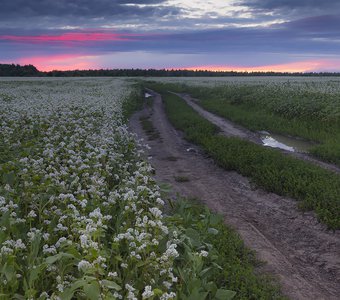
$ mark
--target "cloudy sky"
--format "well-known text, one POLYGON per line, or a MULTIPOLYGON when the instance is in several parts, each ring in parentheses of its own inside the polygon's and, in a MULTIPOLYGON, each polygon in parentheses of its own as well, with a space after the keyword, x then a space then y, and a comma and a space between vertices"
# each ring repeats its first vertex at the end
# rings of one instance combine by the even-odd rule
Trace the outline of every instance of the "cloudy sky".
POLYGON ((41 70, 53 70, 108 68, 174 68, 230 70, 316 71, 340 71, 340 1, 332 0, 164 0, 1 0, 0 17, 0 63, 34 64, 41 70))

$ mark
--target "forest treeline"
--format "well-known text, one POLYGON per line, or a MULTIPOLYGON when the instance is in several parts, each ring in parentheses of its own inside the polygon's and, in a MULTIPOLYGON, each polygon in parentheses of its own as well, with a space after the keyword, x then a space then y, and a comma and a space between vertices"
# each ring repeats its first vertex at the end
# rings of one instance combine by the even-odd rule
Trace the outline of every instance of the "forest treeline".
POLYGON ((174 69, 170 70, 166 69, 110 69, 86 70, 80 70, 60 71, 56 70, 45 72, 39 71, 34 65, 26 65, 22 66, 17 64, 0 64, 0 77, 10 76, 29 77, 106 77, 104 76, 113 77, 118 76, 131 77, 167 77, 171 76, 176 77, 212 77, 235 76, 340 76, 340 73, 319 72, 321 73, 314 72, 304 73, 297 72, 293 73, 287 72, 247 72, 225 71, 192 70, 188 70, 174 69))

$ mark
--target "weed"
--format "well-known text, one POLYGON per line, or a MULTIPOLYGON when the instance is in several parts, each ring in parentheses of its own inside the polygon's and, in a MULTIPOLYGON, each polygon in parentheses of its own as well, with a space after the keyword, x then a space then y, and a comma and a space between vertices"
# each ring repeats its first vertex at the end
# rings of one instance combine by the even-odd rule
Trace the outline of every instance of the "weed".
POLYGON ((176 175, 178 176, 174 176, 175 181, 178 182, 188 182, 190 181, 189 177, 182 175, 176 175))
POLYGON ((147 135, 149 139, 149 140, 153 140, 160 139, 160 134, 158 130, 154 127, 152 121, 148 118, 150 117, 142 116, 144 117, 140 117, 140 121, 143 129, 147 135))

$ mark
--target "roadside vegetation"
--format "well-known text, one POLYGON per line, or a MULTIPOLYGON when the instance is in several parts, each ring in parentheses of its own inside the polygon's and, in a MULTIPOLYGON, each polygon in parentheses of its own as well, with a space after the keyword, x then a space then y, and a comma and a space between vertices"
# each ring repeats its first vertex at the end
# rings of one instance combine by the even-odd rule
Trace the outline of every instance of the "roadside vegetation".
POLYGON ((234 83, 214 86, 193 86, 181 84, 165 84, 168 90, 187 93, 199 100, 198 104, 209 111, 243 126, 253 131, 267 131, 300 138, 316 143, 309 151, 314 156, 328 162, 340 165, 340 91, 333 87, 331 82, 315 83, 300 82, 295 84, 287 81, 277 84, 270 83, 266 84, 262 83, 251 84, 247 83, 241 84, 234 83))
POLYGON ((198 204, 197 200, 187 200, 179 199, 174 202, 170 202, 171 206, 167 220, 171 231, 175 230, 176 234, 181 233, 181 243, 178 249, 180 255, 176 261, 175 272, 179 278, 180 286, 178 293, 178 299, 193 300, 208 299, 225 300, 232 299, 239 300, 243 299, 255 300, 259 299, 276 300, 282 300, 286 299, 280 292, 279 288, 269 276, 257 274, 254 268, 262 264, 255 257, 254 253, 245 247, 243 242, 235 231, 224 224, 222 216, 211 212, 208 208, 198 204), (228 287, 229 290, 218 289, 222 286, 228 287))
POLYGON ((245 176, 249 177, 259 186, 267 190, 267 191, 294 198, 299 201, 300 208, 306 210, 314 210, 320 221, 326 224, 329 228, 334 229, 340 228, 340 177, 331 172, 297 159, 290 157, 270 148, 266 148, 237 138, 228 138, 218 135, 218 128, 202 117, 182 100, 180 97, 167 92, 168 86, 154 84, 149 86, 162 94, 165 105, 166 112, 172 124, 178 129, 184 132, 187 139, 192 142, 199 144, 209 154, 223 167, 229 170, 234 170, 245 176))

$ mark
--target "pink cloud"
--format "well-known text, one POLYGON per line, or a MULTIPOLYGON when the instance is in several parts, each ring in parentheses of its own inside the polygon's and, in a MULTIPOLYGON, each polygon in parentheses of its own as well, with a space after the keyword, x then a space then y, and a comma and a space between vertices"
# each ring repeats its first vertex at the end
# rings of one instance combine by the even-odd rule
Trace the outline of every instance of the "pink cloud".
POLYGON ((86 42, 116 41, 127 41, 131 40, 131 35, 103 32, 71 32, 55 35, 33 35, 29 36, 15 35, 0 35, 0 40, 13 41, 11 42, 34 43, 49 43, 53 42, 58 43, 86 42))

